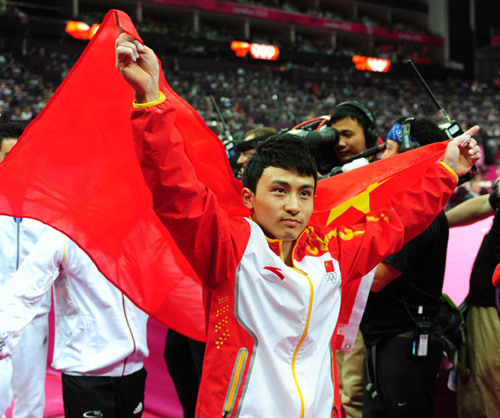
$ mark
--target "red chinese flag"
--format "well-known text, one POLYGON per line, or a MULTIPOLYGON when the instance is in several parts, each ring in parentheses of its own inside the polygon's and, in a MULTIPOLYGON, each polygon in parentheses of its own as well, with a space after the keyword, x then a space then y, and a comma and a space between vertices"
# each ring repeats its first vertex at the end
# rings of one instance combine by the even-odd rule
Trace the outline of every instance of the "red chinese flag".
MULTIPOLYGON (((107 14, 100 28, 66 78, 38 117, 29 125, 18 143, 0 166, 0 213, 37 219, 62 231, 80 245, 92 259, 102 273, 142 309, 168 326, 196 339, 204 339, 205 318, 202 303, 201 287, 193 271, 152 209, 151 194, 145 183, 135 154, 130 123, 132 92, 115 67, 115 41, 119 34, 117 22, 127 31, 138 37, 132 22, 124 13, 116 11, 107 14)), ((185 127, 189 136, 206 136, 210 131, 197 116, 189 114, 190 124, 185 127)), ((223 167, 228 161, 214 158, 213 163, 223 167)), ((232 185, 219 176, 219 180, 231 190, 232 185)))
MULTIPOLYGON (((168 232, 153 211, 151 194, 145 183, 134 151, 130 121, 132 90, 115 68, 115 41, 119 34, 119 28, 140 39, 129 17, 121 11, 110 11, 78 61, 44 109, 25 131, 19 142, 0 166, 0 214, 33 218, 52 226, 68 235, 90 256, 104 275, 147 313, 177 331, 200 340, 204 339, 204 316, 200 283, 168 232)), ((380 162, 319 182, 313 222, 352 224, 363 219, 367 209, 382 205, 393 192, 411 186, 428 164, 436 161, 442 153, 443 144, 436 144, 380 162)), ((177 105, 176 128, 185 140, 186 151, 200 178, 217 196, 224 209, 235 215, 247 216, 249 211, 241 204, 240 194, 241 184, 234 179, 222 143, 204 123, 194 109, 175 93, 162 77, 161 88, 177 105)))

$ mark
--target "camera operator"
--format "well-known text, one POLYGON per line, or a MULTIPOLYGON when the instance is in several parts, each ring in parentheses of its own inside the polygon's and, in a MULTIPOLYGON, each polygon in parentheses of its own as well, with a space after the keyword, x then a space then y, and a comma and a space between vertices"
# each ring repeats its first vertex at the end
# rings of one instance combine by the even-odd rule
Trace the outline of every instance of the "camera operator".
POLYGON ((377 146, 377 139, 375 121, 374 115, 371 110, 360 102, 352 101, 345 101, 336 106, 331 115, 331 121, 332 125, 339 133, 339 139, 335 149, 336 153, 343 165, 349 162, 351 158, 372 147, 377 146))
MULTIPOLYGON (((445 215, 442 211, 427 229, 408 243, 398 252, 388 257, 377 266, 372 288, 361 324, 361 328, 367 348, 364 367, 364 382, 363 417, 432 417, 434 408, 434 391, 436 378, 442 358, 443 346, 432 330, 432 321, 439 309, 444 277, 448 237, 448 223, 445 215)), ((446 135, 429 117, 399 119, 388 134, 387 147, 381 158, 387 158, 409 149, 448 139, 446 135)))
MULTIPOLYGON (((342 164, 332 171, 343 172, 369 163, 370 159, 364 158, 355 159, 351 162, 352 158, 367 150, 376 146, 377 142, 375 119, 372 111, 360 102, 348 101, 341 103, 334 108, 331 117, 332 126, 339 132, 339 138, 334 150, 342 164)), ((336 351, 336 357, 342 405, 348 418, 362 417, 363 388, 362 381, 362 366, 365 353, 364 341, 361 332, 358 332, 350 353, 339 350, 336 351)))
POLYGON ((328 177, 348 171, 367 164, 374 159, 375 155, 384 150, 384 144, 380 143, 376 134, 375 118, 371 110, 360 102, 352 101, 346 101, 336 106, 329 118, 330 127, 336 132, 336 136, 333 146, 332 155, 321 150, 316 158, 319 162, 318 166, 324 170, 321 173, 323 177, 328 177))

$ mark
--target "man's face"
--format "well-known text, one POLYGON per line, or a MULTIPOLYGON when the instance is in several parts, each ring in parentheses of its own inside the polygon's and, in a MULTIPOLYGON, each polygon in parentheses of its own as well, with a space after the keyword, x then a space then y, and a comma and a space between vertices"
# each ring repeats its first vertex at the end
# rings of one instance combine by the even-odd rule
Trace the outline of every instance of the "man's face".
POLYGON ((380 159, 384 159, 398 154, 399 152, 399 143, 396 141, 387 138, 386 143, 386 148, 382 154, 380 159))
MULTIPOLYGON (((256 149, 252 149, 241 152, 237 160, 237 164, 239 167, 237 177, 241 179, 243 174, 244 169, 249 159, 257 152, 256 149)), ((255 134, 251 133, 244 137, 242 141, 247 141, 255 138, 255 134)))
POLYGON ((340 119, 331 125, 339 132, 339 139, 338 143, 335 147, 335 152, 343 164, 347 163, 349 158, 358 154, 367 149, 363 128, 355 119, 349 118, 340 119))
POLYGON ((240 166, 242 171, 246 165, 247 162, 250 158, 252 156, 256 153, 256 149, 252 149, 250 150, 249 150, 241 152, 238 158, 237 163, 240 166))
POLYGON ((270 238, 284 240, 290 243, 296 239, 306 227, 313 211, 314 191, 314 178, 310 176, 304 176, 295 172, 275 167, 267 167, 258 181, 255 193, 245 187, 242 192, 242 196, 245 206, 251 210, 253 220, 260 225, 266 235, 270 238))
POLYGON ((17 138, 3 138, 3 139, 0 146, 0 163, 4 160, 6 156, 17 142, 17 138))

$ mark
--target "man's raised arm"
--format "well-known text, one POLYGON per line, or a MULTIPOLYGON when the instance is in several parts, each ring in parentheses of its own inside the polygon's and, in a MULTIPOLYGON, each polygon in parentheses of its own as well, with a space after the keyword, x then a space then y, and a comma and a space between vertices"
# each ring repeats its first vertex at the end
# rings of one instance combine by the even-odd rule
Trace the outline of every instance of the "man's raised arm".
POLYGON ((134 98, 136 103, 141 103, 154 102, 160 97, 159 88, 159 65, 156 57, 153 51, 128 34, 122 32, 116 41, 116 66, 124 78, 132 87, 134 91, 134 98))
POLYGON ((144 178, 152 193, 154 210, 159 218, 168 229, 179 248, 204 283, 224 279, 234 273, 239 260, 234 237, 239 237, 239 241, 246 242, 240 238, 250 234, 250 225, 242 218, 237 221, 232 221, 220 205, 214 193, 198 177, 192 162, 186 153, 185 142, 189 140, 179 130, 178 124, 189 123, 179 117, 179 110, 172 94, 168 91, 162 92, 159 87, 160 75, 160 68, 158 60, 153 51, 129 35, 122 32, 116 42, 116 66, 124 78, 134 89, 134 103, 131 118, 134 142, 144 178))

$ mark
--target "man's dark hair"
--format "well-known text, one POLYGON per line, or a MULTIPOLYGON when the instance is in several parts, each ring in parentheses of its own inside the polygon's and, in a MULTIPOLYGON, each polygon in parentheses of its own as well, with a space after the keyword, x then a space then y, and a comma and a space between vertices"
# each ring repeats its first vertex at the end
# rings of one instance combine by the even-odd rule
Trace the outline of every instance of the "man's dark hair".
POLYGON ((246 165, 243 175, 243 185, 251 190, 255 192, 258 181, 267 167, 275 167, 296 172, 301 175, 314 177, 316 187, 317 177, 317 167, 314 159, 308 150, 307 146, 303 139, 292 134, 286 133, 277 133, 258 144, 256 154, 250 158, 246 165))
POLYGON ((13 138, 17 139, 22 135, 23 131, 23 130, 22 126, 17 123, 13 122, 9 122, 4 124, 0 126, 0 146, 4 138, 13 138))
POLYGON ((259 127, 254 128, 246 132, 243 138, 244 141, 247 136, 254 135, 255 138, 264 135, 272 134, 278 132, 275 128, 263 126, 259 126, 259 127))
POLYGON ((276 128, 260 126, 262 127, 257 127, 245 133, 243 140, 237 143, 236 148, 238 152, 242 152, 258 148, 257 147, 257 144, 262 141, 275 134, 277 132, 276 128), (253 139, 245 140, 246 136, 247 137, 251 135, 254 135, 253 139))
POLYGON ((332 112, 330 122, 333 123, 343 119, 350 118, 359 123, 362 127, 365 138, 365 144, 367 148, 375 146, 377 139, 375 121, 374 116, 372 111, 361 103, 357 102, 345 101, 336 106, 332 112))
POLYGON ((419 143, 422 146, 437 142, 446 141, 448 138, 445 132, 441 130, 437 123, 429 117, 423 116, 412 118, 405 117, 399 118, 396 122, 402 125, 409 122, 410 128, 410 136, 416 139, 419 143))

